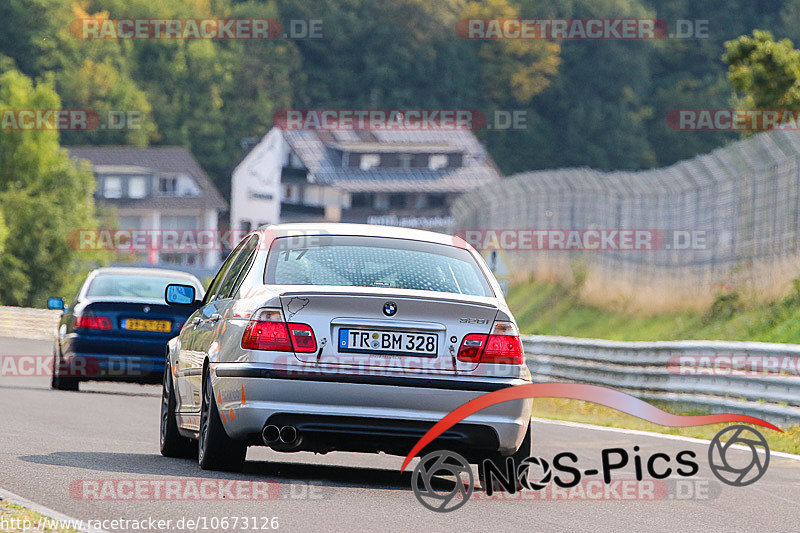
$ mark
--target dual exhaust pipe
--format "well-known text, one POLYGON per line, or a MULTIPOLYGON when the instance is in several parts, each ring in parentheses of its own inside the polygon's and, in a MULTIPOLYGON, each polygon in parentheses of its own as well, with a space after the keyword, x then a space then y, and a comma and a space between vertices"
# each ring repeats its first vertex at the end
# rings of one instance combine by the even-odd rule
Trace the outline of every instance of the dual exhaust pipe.
POLYGON ((280 443, 281 444, 289 446, 298 445, 301 439, 300 435, 296 427, 289 425, 280 427, 271 424, 265 426, 262 431, 262 439, 265 444, 269 446, 272 446, 280 443))

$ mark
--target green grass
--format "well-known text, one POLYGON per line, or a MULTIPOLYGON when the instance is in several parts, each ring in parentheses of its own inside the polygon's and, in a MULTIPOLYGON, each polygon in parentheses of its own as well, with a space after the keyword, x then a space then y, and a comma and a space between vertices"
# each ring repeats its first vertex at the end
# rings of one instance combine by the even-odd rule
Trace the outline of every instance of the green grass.
POLYGON ((742 301, 735 292, 719 296, 710 308, 702 312, 690 311, 666 313, 649 316, 605 309, 581 302, 576 288, 557 284, 530 281, 511 287, 507 300, 523 333, 623 340, 671 340, 694 339, 738 340, 791 343, 800 343, 800 290, 796 287, 790 295, 779 301, 768 303, 749 303, 742 301))
POLYGON ((48 527, 47 524, 52 524, 56 521, 46 522, 46 520, 51 520, 36 512, 12 503, 8 501, 0 499, 0 523, 4 524, 2 531, 12 532, 37 531, 59 533, 77 533, 77 530, 68 528, 56 528, 48 527), (40 524, 44 527, 39 528, 40 524))
MULTIPOLYGON (((770 303, 746 303, 734 293, 726 293, 718 297, 707 310, 666 313, 648 316, 609 310, 580 302, 577 287, 531 281, 512 287, 507 299, 522 333, 556 335, 617 340, 671 340, 694 339, 739 340, 791 343, 800 343, 800 291, 796 282, 793 292, 782 300, 770 303)), ((537 399, 534 403, 533 415, 537 417, 711 439, 723 426, 705 426, 693 428, 673 428, 660 426, 597 404, 567 399, 537 399)), ((784 428, 784 434, 765 429, 759 429, 774 450, 800 454, 800 425, 784 428)), ((659 405, 662 409, 674 412, 674 407, 659 405)))
MULTIPOLYGON (((683 428, 666 427, 651 423, 604 406, 578 400, 542 398, 534 400, 533 417, 577 422, 602 426, 631 429, 691 437, 709 440, 728 424, 722 424, 683 428)), ((773 430, 754 426, 767 440, 771 450, 796 454, 800 454, 800 424, 782 428, 785 433, 779 433, 773 430)), ((663 410, 673 410, 666 405, 657 405, 663 410)))

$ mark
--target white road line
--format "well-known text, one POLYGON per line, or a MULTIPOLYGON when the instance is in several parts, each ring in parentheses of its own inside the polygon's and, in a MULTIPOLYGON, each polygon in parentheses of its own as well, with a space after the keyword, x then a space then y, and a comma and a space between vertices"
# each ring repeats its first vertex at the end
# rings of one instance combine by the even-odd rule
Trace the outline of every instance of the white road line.
MULTIPOLYGON (((26 499, 20 496, 0 488, 0 499, 8 501, 12 503, 36 512, 48 518, 66 523, 79 524, 86 524, 85 520, 76 519, 26 499)), ((90 529, 87 527, 72 527, 84 533, 108 533, 103 530, 95 529, 90 529)))
MULTIPOLYGON (((532 417, 531 420, 536 422, 557 425, 602 431, 661 438, 665 439, 707 444, 711 444, 710 440, 696 438, 676 435, 666 434, 648 431, 620 428, 601 426, 575 422, 546 419, 536 417, 532 417)), ((774 457, 779 457, 796 461, 800 461, 800 455, 770 450, 770 455, 774 457)), ((749 448, 743 446, 735 445, 733 447, 738 449, 749 450, 749 448)))

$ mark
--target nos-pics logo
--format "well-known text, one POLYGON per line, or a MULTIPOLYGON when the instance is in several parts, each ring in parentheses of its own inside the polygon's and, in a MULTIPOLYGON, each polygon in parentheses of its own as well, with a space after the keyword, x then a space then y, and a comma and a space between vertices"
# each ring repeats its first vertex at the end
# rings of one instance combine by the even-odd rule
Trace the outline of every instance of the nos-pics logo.
MULTIPOLYGON (((502 490, 513 494, 520 490, 542 490, 552 483, 562 488, 570 488, 578 485, 583 477, 600 476, 606 485, 612 481, 612 472, 633 464, 637 481, 641 481, 646 475, 654 479, 664 479, 671 476, 691 477, 698 473, 697 453, 690 450, 682 450, 673 457, 660 452, 647 456, 639 454, 639 447, 634 445, 632 454, 623 448, 610 448, 602 450, 600 468, 581 469, 577 467, 578 456, 570 452, 562 452, 553 457, 552 462, 540 457, 529 457, 516 464, 509 456, 503 465, 487 459, 478 466, 482 486, 488 497, 496 490, 502 490)), ((458 453, 446 450, 438 450, 423 456, 412 473, 412 489, 419 502, 427 508, 436 512, 451 512, 465 505, 475 490, 473 471, 468 461, 458 453)), ((735 488, 753 484, 763 476, 769 465, 770 451, 766 440, 760 432, 746 425, 734 425, 726 428, 715 435, 708 448, 708 460, 712 473, 722 482, 735 488), (733 446, 750 454, 730 453, 733 446)))

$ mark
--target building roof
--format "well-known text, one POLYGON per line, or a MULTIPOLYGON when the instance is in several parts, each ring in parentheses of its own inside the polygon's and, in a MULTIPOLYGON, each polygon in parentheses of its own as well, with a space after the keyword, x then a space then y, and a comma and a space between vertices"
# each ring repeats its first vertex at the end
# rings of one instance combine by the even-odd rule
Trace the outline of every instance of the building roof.
POLYGON ((284 138, 308 170, 312 180, 317 183, 330 185, 349 192, 466 192, 500 179, 500 173, 482 145, 471 131, 464 130, 420 131, 372 131, 366 136, 353 131, 283 130, 284 138), (426 168, 378 168, 367 170, 341 167, 338 150, 352 152, 463 153, 462 167, 433 170, 426 168))
POLYGON ((463 152, 463 147, 448 144, 397 142, 376 142, 366 141, 364 142, 344 142, 328 143, 328 146, 344 151, 355 152, 390 153, 402 152, 407 153, 459 153, 463 152))
POLYGON ((211 208, 222 210, 227 209, 227 204, 189 150, 183 147, 150 147, 144 148, 121 146, 74 146, 67 148, 71 158, 88 160, 95 167, 105 167, 129 170, 146 169, 162 174, 187 174, 191 176, 201 191, 200 195, 195 197, 181 196, 151 196, 140 199, 125 198, 114 200, 114 204, 123 207, 137 207, 163 209, 180 208, 207 209, 211 208))

